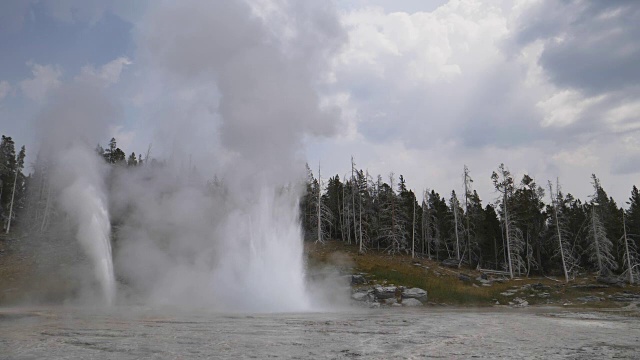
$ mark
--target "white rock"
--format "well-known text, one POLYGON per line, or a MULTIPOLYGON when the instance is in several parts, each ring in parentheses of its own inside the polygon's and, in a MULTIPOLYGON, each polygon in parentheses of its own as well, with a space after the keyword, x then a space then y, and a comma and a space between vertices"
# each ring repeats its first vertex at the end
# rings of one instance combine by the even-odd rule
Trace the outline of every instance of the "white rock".
POLYGON ((405 299, 410 299, 408 298, 416 299, 422 302, 423 303, 427 301, 427 291, 419 288, 411 288, 409 289, 405 289, 402 293, 402 298, 405 299))
POLYGON ((423 304, 420 300, 413 298, 412 298, 403 299, 403 300, 401 305, 405 307, 409 307, 422 306, 423 304))
POLYGON ((351 298, 357 301, 368 301, 369 299, 368 292, 356 292, 351 295, 351 298))

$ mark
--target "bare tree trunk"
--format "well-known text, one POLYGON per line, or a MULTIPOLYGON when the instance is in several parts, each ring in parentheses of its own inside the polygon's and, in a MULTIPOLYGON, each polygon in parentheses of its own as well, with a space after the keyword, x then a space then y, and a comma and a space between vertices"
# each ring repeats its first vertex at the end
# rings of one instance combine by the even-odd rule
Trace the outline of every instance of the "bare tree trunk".
POLYGON ((597 237, 597 231, 595 217, 596 219, 595 209, 595 205, 593 205, 592 212, 592 224, 594 235, 594 239, 595 245, 599 271, 602 275, 603 266, 602 265, 602 257, 600 252, 599 237, 598 235, 597 237))
POLYGON ((458 223, 458 218, 457 214, 458 212, 458 208, 457 197, 453 204, 454 220, 455 231, 456 243, 456 259, 460 261, 460 248, 459 244, 458 223))
POLYGON ((6 234, 8 234, 10 230, 12 217, 12 213, 15 195, 17 179, 18 177, 19 168, 17 167, 16 166, 16 171, 15 173, 13 186, 11 199, 10 204, 10 208, 8 221, 6 230, 6 234))
POLYGON ((415 206, 415 200, 414 198, 413 205, 413 217, 412 236, 412 258, 416 257, 415 256, 415 215, 416 211, 415 206))
POLYGON ((339 191, 338 194, 338 204, 337 208, 338 212, 338 218, 340 229, 341 240, 344 242, 345 240, 343 220, 344 213, 344 209, 340 210, 340 204, 341 202, 339 198, 339 191))
POLYGON ((464 170, 465 202, 466 223, 467 241, 467 249, 469 266, 472 267, 471 244, 470 219, 468 200, 469 194, 469 190, 468 186, 470 179, 469 174, 469 170, 465 164, 464 166, 464 170))
POLYGON ((362 253, 364 252, 363 240, 362 229, 362 197, 359 190, 359 227, 360 243, 359 252, 362 253))
POLYGON ((425 195, 423 191, 423 193, 422 211, 421 222, 421 226, 422 230, 421 235, 422 241, 421 252, 423 256, 426 254, 426 242, 427 238, 426 234, 427 234, 425 225, 426 209, 425 195))
POLYGON ((514 277, 512 264, 512 260, 510 248, 509 222, 508 218, 507 201, 507 194, 505 190, 503 200, 503 205, 505 217, 505 221, 506 243, 508 260, 508 264, 509 268, 510 278, 514 277))
POLYGON ((623 222, 624 234, 623 232, 625 247, 626 253, 629 276, 629 282, 632 286, 634 284, 633 271, 633 267, 631 261, 631 254, 630 254, 628 241, 626 229, 626 219, 623 211, 623 222))
POLYGON ((356 224, 355 203, 355 191, 356 187, 354 173, 354 164, 353 155, 351 158, 352 171, 352 175, 351 179, 352 183, 352 211, 353 215, 354 233, 356 242, 358 241, 358 237, 356 231, 356 224))
POLYGON ((320 163, 319 162, 318 181, 318 188, 317 209, 317 242, 323 242, 322 236, 321 219, 321 195, 322 191, 321 180, 320 163))
MULTIPOLYGON (((347 242, 350 246, 351 242, 351 235, 349 219, 349 215, 347 206, 346 195, 345 190, 346 192, 346 182, 344 187, 343 185, 343 216, 345 229, 347 236, 347 242)), ((344 177, 346 180, 346 175, 344 177)))
POLYGON ((552 206, 554 210, 555 219, 558 241, 562 263, 564 273, 565 277, 565 283, 569 283, 569 278, 565 258, 562 239, 559 222, 558 216, 558 212, 556 202, 556 196, 554 195, 551 182, 549 181, 550 194, 552 202, 552 206))
POLYGON ((529 230, 527 227, 526 241, 525 248, 527 259, 527 270, 526 275, 528 278, 530 271, 531 265, 531 261, 529 252, 530 242, 530 235, 529 230))

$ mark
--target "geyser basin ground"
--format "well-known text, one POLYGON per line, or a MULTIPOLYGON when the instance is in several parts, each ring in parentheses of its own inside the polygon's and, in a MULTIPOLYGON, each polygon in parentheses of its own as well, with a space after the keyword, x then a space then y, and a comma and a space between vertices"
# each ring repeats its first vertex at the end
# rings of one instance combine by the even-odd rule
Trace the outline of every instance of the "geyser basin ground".
POLYGON ((55 358, 59 359, 218 358, 346 358, 359 357, 368 359, 441 357, 446 358, 484 358, 488 359, 511 358, 577 359, 588 358, 635 358, 640 340, 640 323, 637 318, 598 312, 567 312, 552 308, 518 309, 401 309, 331 313, 249 314, 228 315, 204 313, 188 313, 176 314, 132 308, 119 308, 96 313, 88 309, 40 308, 36 309, 0 309, 0 339, 1 357, 16 359, 55 358))

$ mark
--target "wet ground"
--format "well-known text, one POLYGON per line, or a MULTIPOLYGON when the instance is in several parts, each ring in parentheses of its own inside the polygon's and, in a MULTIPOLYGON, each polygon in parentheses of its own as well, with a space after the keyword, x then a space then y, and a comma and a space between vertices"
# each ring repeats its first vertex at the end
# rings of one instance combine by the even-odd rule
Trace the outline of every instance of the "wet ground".
POLYGON ((0 309, 0 359, 128 359, 151 358, 168 359, 213 358, 244 359, 248 358, 323 359, 342 359, 351 358, 374 359, 406 358, 485 359, 599 359, 617 358, 631 359, 640 357, 640 318, 597 312, 568 312, 561 309, 382 309, 327 313, 231 315, 200 313, 169 313, 140 308, 117 308, 106 312, 102 310, 53 308, 0 309))

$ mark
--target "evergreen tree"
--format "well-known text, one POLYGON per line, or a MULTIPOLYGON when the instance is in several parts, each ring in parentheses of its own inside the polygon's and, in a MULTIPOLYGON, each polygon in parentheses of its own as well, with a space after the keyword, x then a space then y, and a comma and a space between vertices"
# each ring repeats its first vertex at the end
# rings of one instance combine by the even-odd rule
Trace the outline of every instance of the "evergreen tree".
POLYGON ((465 234, 466 232, 467 248, 469 265, 473 268, 482 260, 482 252, 480 248, 480 243, 491 241, 492 237, 490 234, 483 231, 483 223, 485 220, 484 210, 479 196, 475 190, 473 192, 467 195, 467 208, 465 216, 466 224, 465 234))
POLYGON ((607 201, 606 194, 602 189, 599 179, 593 173, 592 178, 592 183, 594 190, 590 206, 590 222, 588 236, 589 245, 587 249, 589 254, 590 261, 596 265, 598 270, 599 275, 604 276, 610 275, 610 273, 618 268, 613 252, 613 244, 607 234, 607 230, 603 222, 603 213, 608 207, 601 205, 599 201, 607 201))
POLYGON ((380 211, 380 236, 387 246, 385 250, 392 254, 402 251, 408 252, 407 231, 407 225, 405 217, 402 214, 399 198, 393 190, 395 180, 392 172, 389 177, 390 184, 383 184, 380 193, 381 204, 380 211))
POLYGON ((481 254, 481 259, 486 259, 486 266, 489 268, 499 269, 501 268, 500 264, 506 264, 505 250, 502 246, 502 230, 500 221, 493 205, 488 204, 483 211, 483 218, 482 225, 480 228, 481 233, 479 245, 481 254))
POLYGON ((117 146, 116 138, 112 138, 109 142, 108 147, 104 150, 103 155, 104 159, 110 164, 125 164, 126 156, 124 152, 119 148, 117 146))
POLYGON ((443 257, 450 257, 446 250, 445 241, 447 234, 450 234, 452 229, 451 222, 450 210, 446 203, 445 199, 433 190, 429 193, 428 202, 428 210, 430 217, 429 221, 431 237, 431 247, 436 258, 438 260, 443 257))
POLYGON ((542 265, 543 241, 543 235, 546 229, 547 216, 544 210, 545 205, 543 201, 544 191, 531 177, 525 174, 522 179, 518 188, 515 190, 512 202, 512 219, 516 220, 517 227, 522 231, 524 242, 524 254, 526 265, 527 276, 533 268, 537 268, 542 265))
POLYGON ((551 233, 552 246, 558 250, 554 255, 559 256, 566 282, 568 283, 571 275, 577 266, 577 259, 574 245, 571 243, 572 235, 569 230, 567 217, 568 215, 568 200, 564 198, 560 190, 559 180, 556 185, 556 191, 554 194, 552 183, 548 182, 551 200, 551 213, 553 222, 549 228, 549 233, 551 233))
POLYGON ((460 261, 462 256, 461 251, 464 251, 465 246, 462 242, 462 235, 464 231, 462 223, 462 217, 463 211, 461 207, 455 191, 452 191, 451 196, 449 203, 450 207, 450 211, 452 215, 451 219, 452 223, 452 231, 449 236, 450 240, 449 242, 451 245, 446 247, 449 249, 450 257, 454 255, 456 259, 460 261))
POLYGON ((136 166, 138 165, 138 161, 134 152, 133 151, 127 160, 127 166, 131 167, 132 166, 136 166))
POLYGON ((0 213, 4 218, 8 215, 4 212, 8 210, 8 205, 10 200, 13 184, 13 180, 16 168, 16 159, 15 146, 13 138, 2 135, 0 143, 0 213))
POLYGON ((505 167, 503 163, 499 167, 499 173, 493 172, 491 177, 497 191, 501 193, 501 198, 499 202, 502 206, 502 218, 504 226, 504 235, 506 247, 507 264, 511 279, 514 277, 514 270, 519 272, 527 267, 522 257, 522 254, 525 249, 525 243, 523 238, 522 231, 518 227, 510 208, 512 204, 514 189, 514 181, 509 171, 505 167))
POLYGON ((330 227, 330 237, 336 239, 341 238, 344 242, 344 235, 342 231, 343 212, 342 209, 342 198, 343 184, 341 183, 339 175, 334 176, 329 178, 327 185, 327 192, 326 194, 327 198, 326 203, 330 211, 334 215, 332 223, 330 227))
POLYGON ((626 212, 626 223, 629 230, 628 232, 630 236, 640 239, 640 193, 635 185, 632 188, 631 195, 627 204, 630 206, 626 212))
POLYGON ((628 203, 629 207, 623 214, 623 227, 624 225, 623 241, 625 248, 624 262, 623 266, 628 279, 631 284, 639 282, 640 276, 640 255, 638 251, 640 242, 640 194, 636 186, 634 184, 628 203))

